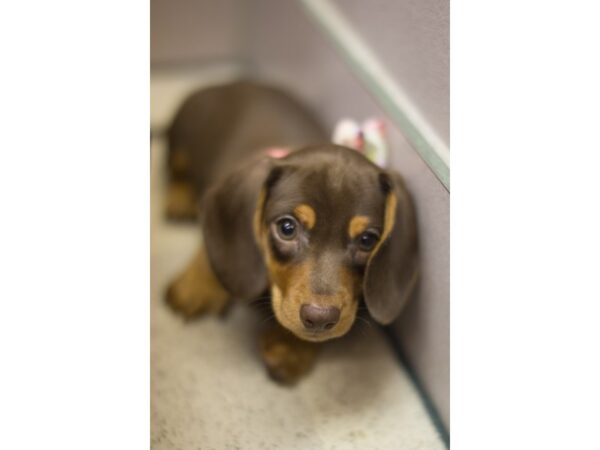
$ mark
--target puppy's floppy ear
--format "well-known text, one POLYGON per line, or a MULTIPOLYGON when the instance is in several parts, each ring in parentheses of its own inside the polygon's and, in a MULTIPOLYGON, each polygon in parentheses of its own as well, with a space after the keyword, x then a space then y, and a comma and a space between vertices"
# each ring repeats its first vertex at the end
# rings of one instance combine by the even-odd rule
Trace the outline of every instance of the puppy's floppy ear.
POLYGON ((384 227, 380 240, 376 246, 367 264, 363 288, 365 300, 371 316, 378 322, 385 325, 389 324, 398 316, 413 290, 418 277, 418 263, 416 217, 412 200, 400 175, 394 172, 380 173, 379 182, 386 195, 384 221, 384 227))
POLYGON ((262 209, 263 187, 273 170, 272 161, 268 158, 262 158, 233 172, 219 181, 205 194, 201 209, 204 244, 213 270, 223 286, 234 298, 249 299, 259 296, 268 286, 267 275, 263 257, 256 242, 254 234, 254 222, 257 208, 262 209))

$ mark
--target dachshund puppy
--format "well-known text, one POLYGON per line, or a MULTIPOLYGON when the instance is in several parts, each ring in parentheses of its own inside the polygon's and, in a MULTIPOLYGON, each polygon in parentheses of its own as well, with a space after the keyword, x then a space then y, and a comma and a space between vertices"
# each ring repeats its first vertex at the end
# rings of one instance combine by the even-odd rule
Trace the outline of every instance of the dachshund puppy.
POLYGON ((411 199, 400 176, 373 164, 357 151, 328 143, 324 133, 311 114, 286 94, 275 89, 245 82, 239 82, 202 91, 189 98, 180 109, 169 131, 169 158, 170 178, 167 215, 179 219, 199 217, 204 241, 191 264, 167 289, 167 302, 186 317, 202 313, 220 313, 231 300, 253 300, 269 292, 276 325, 263 332, 260 340, 262 357, 271 376, 282 383, 292 384, 311 369, 320 343, 346 334, 354 323, 359 305, 363 300, 373 320, 388 325, 398 316, 415 285, 418 271, 415 215, 411 199), (283 158, 272 158, 266 148, 296 148, 283 158), (198 214, 195 207, 197 200, 200 205, 198 214))

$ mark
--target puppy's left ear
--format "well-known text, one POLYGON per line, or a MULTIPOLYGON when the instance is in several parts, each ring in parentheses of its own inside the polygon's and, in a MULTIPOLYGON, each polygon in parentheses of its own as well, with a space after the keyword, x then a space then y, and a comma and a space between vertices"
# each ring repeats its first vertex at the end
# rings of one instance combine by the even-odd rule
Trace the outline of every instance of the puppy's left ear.
POLYGON ((204 244, 213 271, 224 288, 235 298, 247 300, 257 297, 268 288, 267 275, 262 253, 255 239, 254 232, 254 224, 258 210, 262 208, 264 186, 278 174, 269 158, 264 158, 240 167, 214 184, 205 195, 201 207, 201 222, 204 238, 204 244))
POLYGON ((415 211, 411 197, 400 175, 393 172, 382 172, 379 178, 381 187, 386 195, 383 231, 380 240, 374 249, 367 264, 363 288, 365 300, 370 314, 377 322, 386 325, 392 322, 400 313, 414 289, 418 276, 418 247, 415 211))

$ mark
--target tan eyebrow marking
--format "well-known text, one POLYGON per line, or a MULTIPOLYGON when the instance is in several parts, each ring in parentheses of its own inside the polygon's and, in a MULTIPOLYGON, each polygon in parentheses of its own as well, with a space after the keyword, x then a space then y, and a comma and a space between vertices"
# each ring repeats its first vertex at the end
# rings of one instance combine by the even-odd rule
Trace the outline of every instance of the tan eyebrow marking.
POLYGON ((383 243, 388 237, 391 233, 395 223, 395 215, 397 204, 397 199, 395 194, 389 193, 386 199, 385 206, 384 223, 384 227, 382 235, 372 252, 372 255, 376 254, 383 243))
POLYGON ((394 226, 395 222, 395 215, 397 204, 397 199, 395 194, 389 193, 386 199, 385 205, 384 226, 383 233, 380 242, 383 242, 388 237, 392 230, 394 226))
POLYGON ((306 204, 299 204, 294 210, 295 215, 302 223, 309 230, 313 228, 316 222, 316 213, 313 208, 306 204))
POLYGON ((369 217, 365 216, 358 215, 353 217, 349 222, 348 231, 349 236, 353 239, 366 230, 370 222, 369 217))

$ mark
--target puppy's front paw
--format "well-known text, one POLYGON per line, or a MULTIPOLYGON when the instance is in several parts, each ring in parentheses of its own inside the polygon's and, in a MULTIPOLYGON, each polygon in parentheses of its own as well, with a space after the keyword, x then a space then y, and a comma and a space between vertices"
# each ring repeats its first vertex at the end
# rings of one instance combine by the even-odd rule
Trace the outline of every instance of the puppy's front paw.
POLYGON ((182 289, 180 283, 172 282, 168 287, 165 293, 165 301, 174 311, 183 315, 184 317, 189 318, 199 314, 203 312, 202 302, 200 302, 193 298, 193 294, 182 289))
POLYGON ((294 385, 313 368, 317 353, 318 345, 300 340, 289 332, 279 327, 269 330, 261 336, 260 345, 261 356, 272 379, 284 385, 294 385))
POLYGON ((212 272, 208 259, 202 246, 195 257, 183 273, 169 285, 165 295, 165 300, 176 312, 180 313, 187 318, 205 313, 223 313, 229 302, 229 294, 220 284, 212 272))
POLYGON ((177 280, 170 284, 165 293, 165 299, 168 305, 176 312, 181 314, 187 319, 199 316, 206 313, 223 314, 228 304, 226 298, 210 290, 205 292, 201 289, 194 288, 195 286, 186 283, 181 280, 177 280))

